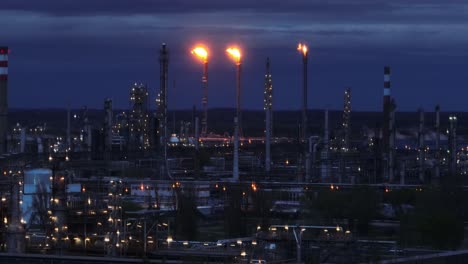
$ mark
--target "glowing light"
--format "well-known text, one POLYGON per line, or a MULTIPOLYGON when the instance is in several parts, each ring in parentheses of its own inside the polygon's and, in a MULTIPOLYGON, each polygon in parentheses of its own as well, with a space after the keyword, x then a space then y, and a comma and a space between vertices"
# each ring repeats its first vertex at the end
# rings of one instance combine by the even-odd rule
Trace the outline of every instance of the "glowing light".
POLYGON ((192 54, 196 54, 195 55, 203 60, 203 62, 205 62, 207 61, 208 53, 206 49, 202 47, 198 46, 191 51, 192 54))
POLYGON ((236 64, 240 64, 241 54, 240 50, 237 48, 229 48, 225 51, 235 60, 236 64))
POLYGON ((299 51, 303 53, 303 56, 307 56, 308 51, 308 47, 305 44, 299 43, 297 49, 299 51))

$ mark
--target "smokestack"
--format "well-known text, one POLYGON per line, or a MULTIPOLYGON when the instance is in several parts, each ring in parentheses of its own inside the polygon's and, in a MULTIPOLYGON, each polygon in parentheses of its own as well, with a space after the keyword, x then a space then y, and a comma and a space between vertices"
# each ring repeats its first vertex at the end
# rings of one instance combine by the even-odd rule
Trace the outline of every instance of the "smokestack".
POLYGON ((455 116, 450 116, 449 119, 450 126, 449 137, 449 141, 450 161, 449 159, 450 168, 449 166, 450 175, 454 180, 456 175, 457 169, 457 159, 456 155, 457 145, 456 133, 457 123, 457 117, 455 116))
POLYGON ((206 60, 204 61, 203 70, 203 75, 202 79, 203 93, 202 104, 203 108, 202 127, 202 133, 201 131, 202 136, 206 136, 208 132, 208 111, 207 107, 208 101, 208 61, 206 60))
POLYGON ((385 65, 384 70, 384 79, 383 102, 383 122, 382 149, 383 153, 387 153, 388 152, 389 140, 389 123, 391 107, 391 93, 390 86, 391 88, 390 77, 390 67, 385 65))
POLYGON ((234 119, 235 130, 234 128, 234 141, 233 160, 233 181, 237 182, 238 180, 239 182, 239 126, 238 119, 236 116, 234 119))
POLYGON ((265 83, 264 98, 265 122, 265 170, 268 175, 271 169, 271 147, 272 125, 272 99, 273 101, 272 92, 272 80, 270 72, 270 60, 271 59, 267 58, 266 65, 265 83))
POLYGON ((435 133, 436 131, 435 148, 435 177, 437 181, 440 180, 440 106, 436 104, 435 111, 435 133))
POLYGON ((388 162, 388 172, 389 182, 393 182, 394 180, 395 157, 395 139, 396 135, 395 120, 395 116, 396 104, 394 100, 392 98, 391 103, 390 115, 389 124, 389 130, 390 134, 389 137, 388 162))
POLYGON ((9 52, 8 47, 0 47, 0 154, 7 153, 7 140, 8 112, 8 54, 9 52))
POLYGON ((160 64, 160 104, 158 109, 160 116, 160 141, 162 148, 162 152, 164 160, 168 159, 167 158, 167 108, 168 76, 168 71, 169 55, 168 50, 165 43, 163 43, 160 52, 160 59, 159 57, 160 64))
POLYGON ((419 121, 418 142, 418 148, 419 152, 418 159, 418 164, 419 179, 421 183, 424 182, 424 165, 425 157, 424 152, 425 154, 424 139, 424 111, 423 109, 419 109, 419 121))
POLYGON ((302 98, 303 96, 302 109, 302 142, 305 142, 308 137, 307 132, 307 107, 308 109, 307 102, 307 85, 308 87, 307 78, 307 71, 308 57, 308 53, 304 51, 303 56, 303 91, 302 98))
POLYGON ((237 90, 236 88, 237 96, 236 94, 237 101, 236 99, 237 107, 237 116, 236 114, 237 120, 238 131, 239 135, 237 136, 241 137, 243 134, 242 118, 241 103, 241 63, 239 58, 239 61, 236 66, 237 66, 237 90))

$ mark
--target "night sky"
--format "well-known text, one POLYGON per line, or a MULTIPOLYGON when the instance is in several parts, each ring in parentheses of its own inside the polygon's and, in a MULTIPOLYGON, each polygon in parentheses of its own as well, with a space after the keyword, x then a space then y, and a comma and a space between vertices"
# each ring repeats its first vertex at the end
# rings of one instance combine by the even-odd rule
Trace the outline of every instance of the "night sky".
POLYGON ((9 95, 11 108, 48 108, 81 107, 102 108, 104 98, 113 98, 115 108, 128 108, 129 87, 136 81, 148 84, 153 106, 156 92, 159 88, 159 71, 158 54, 161 43, 166 42, 170 51, 170 77, 169 108, 188 109, 194 104, 201 107, 201 63, 190 54, 190 49, 198 42, 210 47, 209 86, 209 107, 235 107, 235 65, 226 55, 225 48, 234 43, 243 49, 243 108, 262 109, 266 56, 271 58, 275 109, 296 109, 300 108, 301 57, 296 48, 298 41, 309 44, 309 108, 342 109, 344 87, 351 87, 353 110, 381 110, 383 87, 383 65, 392 66, 392 93, 400 110, 412 111, 422 107, 431 112, 435 104, 440 103, 442 110, 468 111, 468 2, 453 0, 386 0, 240 0, 234 1, 212 0, 26 0, 0 0, 0 46, 7 45, 11 50, 9 66, 9 95), (176 79, 176 89, 172 89, 172 81, 176 79))

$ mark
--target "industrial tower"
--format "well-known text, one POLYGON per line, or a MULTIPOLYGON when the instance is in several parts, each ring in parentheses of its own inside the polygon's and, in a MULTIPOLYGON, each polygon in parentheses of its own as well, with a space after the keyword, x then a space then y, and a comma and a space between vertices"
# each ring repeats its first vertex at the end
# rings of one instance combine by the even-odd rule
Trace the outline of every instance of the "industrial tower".
POLYGON ((147 150, 149 147, 149 124, 148 101, 148 91, 146 86, 142 84, 135 83, 132 88, 130 94, 130 100, 132 104, 132 108, 129 114, 129 128, 130 132, 129 141, 129 147, 134 150, 147 150))
POLYGON ((272 79, 270 71, 270 59, 267 57, 266 66, 264 98, 265 123, 265 169, 268 174, 271 169, 271 151, 270 147, 273 128, 273 124, 272 120, 273 116, 273 111, 272 107, 273 95, 272 79))
POLYGON ((390 77, 390 67, 385 65, 384 70, 384 78, 383 101, 383 123, 382 144, 382 153, 388 153, 389 141, 390 133, 389 128, 389 124, 391 108, 391 93, 390 86, 391 88, 390 77))
POLYGON ((0 154, 7 153, 7 133, 8 127, 7 129, 8 123, 7 119, 8 111, 8 92, 7 94, 8 88, 8 54, 9 52, 8 47, 0 47, 0 154))
POLYGON ((165 43, 163 43, 160 52, 159 63, 160 61, 160 90, 157 101, 158 107, 159 130, 158 133, 160 140, 160 146, 162 147, 161 151, 163 155, 165 161, 167 157, 167 102, 168 80, 168 73, 169 55, 168 50, 165 43))
POLYGON ((308 109, 307 100, 307 91, 308 85, 307 80, 307 76, 308 54, 308 47, 304 44, 299 43, 297 50, 298 49, 302 54, 303 70, 303 83, 302 92, 302 110, 301 137, 301 141, 304 142, 306 141, 308 137, 307 132, 307 107, 308 109))
POLYGON ((342 150, 348 150, 349 148, 349 140, 351 111, 351 90, 350 88, 346 88, 344 94, 344 103, 342 123, 343 133, 343 139, 342 150))

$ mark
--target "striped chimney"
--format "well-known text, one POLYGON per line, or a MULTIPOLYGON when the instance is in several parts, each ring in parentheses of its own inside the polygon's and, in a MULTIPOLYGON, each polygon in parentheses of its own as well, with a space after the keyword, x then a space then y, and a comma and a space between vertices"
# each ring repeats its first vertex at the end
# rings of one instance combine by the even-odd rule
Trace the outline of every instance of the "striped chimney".
POLYGON ((383 115, 384 113, 383 120, 383 136, 382 140, 383 144, 383 153, 387 153, 388 151, 389 143, 389 139, 390 135, 389 126, 391 107, 391 102, 390 81, 390 67, 385 65, 384 70, 384 80, 383 101, 383 115))
POLYGON ((0 154, 7 152, 7 122, 8 106, 8 102, 7 98, 8 96, 7 92, 8 84, 8 55, 9 51, 8 47, 0 47, 0 154))

